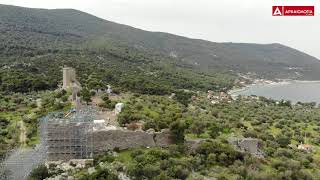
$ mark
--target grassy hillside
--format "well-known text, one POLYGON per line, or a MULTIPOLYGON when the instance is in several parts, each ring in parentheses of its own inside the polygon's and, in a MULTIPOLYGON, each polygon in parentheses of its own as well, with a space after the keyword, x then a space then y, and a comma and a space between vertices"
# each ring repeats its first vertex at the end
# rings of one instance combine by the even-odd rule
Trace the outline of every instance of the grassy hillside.
POLYGON ((190 146, 178 143, 165 148, 159 148, 155 147, 132 149, 121 151, 114 149, 117 153, 109 151, 95 157, 94 166, 95 172, 90 168, 78 169, 74 171, 60 171, 53 166, 49 170, 49 176, 55 176, 63 172, 75 177, 75 179, 118 179, 117 174, 124 173, 132 179, 165 180, 173 180, 180 179, 184 180, 225 179, 235 180, 250 179, 267 180, 298 179, 315 180, 319 179, 320 153, 319 122, 320 110, 311 103, 292 105, 287 102, 278 102, 264 98, 241 98, 230 103, 222 102, 214 105, 207 99, 206 94, 200 94, 186 107, 169 97, 131 94, 126 94, 121 101, 127 104, 118 118, 120 123, 134 122, 140 120, 145 122, 144 130, 151 128, 158 130, 165 128, 170 128, 174 137, 179 137, 189 142, 199 142, 198 145, 190 146), (263 153, 263 158, 255 156, 247 152, 236 151, 228 142, 232 138, 259 138, 259 148, 263 153), (300 142, 312 144, 314 151, 310 153, 296 148, 300 142))
POLYGON ((142 51, 130 45, 131 37, 135 37, 135 32, 144 32, 129 27, 109 22, 75 10, 53 10, 31 9, 0 5, 0 55, 1 75, 0 86, 2 91, 11 92, 26 92, 50 89, 54 89, 61 81, 61 68, 65 65, 75 67, 81 83, 89 88, 103 88, 108 84, 124 90, 149 94, 167 94, 180 89, 203 90, 211 89, 218 90, 231 87, 234 79, 222 71, 207 73, 199 71, 186 64, 182 63, 178 60, 149 51, 142 51))
MULTIPOLYGON (((122 100, 126 105, 117 119, 121 125, 141 120, 145 122, 144 130, 151 128, 159 131, 168 127, 177 143, 167 148, 132 149, 116 153, 102 155, 95 158, 93 173, 89 173, 86 168, 79 170, 66 172, 78 179, 117 179, 116 174, 123 173, 134 179, 206 179, 203 177, 222 179, 319 179, 320 149, 319 126, 320 108, 310 103, 292 105, 288 102, 282 101, 278 102, 261 97, 257 98, 240 98, 234 101, 228 100, 213 104, 203 92, 209 89, 216 91, 231 89, 238 73, 256 72, 260 77, 275 78, 292 78, 317 79, 320 68, 318 60, 306 54, 279 44, 260 45, 256 44, 218 43, 192 39, 159 32, 149 32, 110 22, 76 10, 56 10, 32 9, 0 5, 0 158, 9 150, 19 146, 22 142, 20 138, 21 132, 19 125, 23 121, 27 129, 25 144, 32 146, 38 142, 37 133, 37 120, 49 112, 70 110, 71 105, 68 99, 70 92, 62 91, 44 91, 56 89, 63 79, 61 70, 64 65, 75 67, 77 76, 84 89, 81 93, 81 97, 91 96, 88 90, 103 88, 110 84, 115 92, 120 91, 122 100), (252 137, 258 139, 264 158, 258 158, 246 152, 237 152, 228 142, 230 137, 245 138, 252 137), (314 147, 314 152, 305 152, 297 148, 298 143, 308 143, 314 147), (193 150, 182 144, 186 141, 202 141, 193 150), (173 92, 177 93, 172 99, 167 96, 173 92)), ((35 179, 40 179, 38 175, 54 176, 63 172, 59 170, 51 172, 41 165, 30 175, 35 179)), ((105 95, 102 106, 113 107, 116 102, 105 95)))
POLYGON ((32 9, 10 6, 0 5, 0 51, 2 55, 10 56, 23 55, 29 55, 33 56, 48 53, 69 49, 75 50, 82 50, 86 49, 104 51, 113 51, 118 50, 119 55, 125 53, 127 48, 146 54, 150 59, 151 55, 159 55, 167 59, 180 65, 187 65, 191 68, 210 73, 219 70, 245 73, 250 72, 257 73, 260 77, 273 78, 289 78, 312 79, 319 79, 317 73, 320 69, 320 63, 317 59, 299 51, 279 44, 269 44, 265 45, 253 44, 223 43, 217 43, 201 40, 192 39, 165 33, 145 31, 131 27, 107 21, 79 11, 67 9, 56 10, 32 9))

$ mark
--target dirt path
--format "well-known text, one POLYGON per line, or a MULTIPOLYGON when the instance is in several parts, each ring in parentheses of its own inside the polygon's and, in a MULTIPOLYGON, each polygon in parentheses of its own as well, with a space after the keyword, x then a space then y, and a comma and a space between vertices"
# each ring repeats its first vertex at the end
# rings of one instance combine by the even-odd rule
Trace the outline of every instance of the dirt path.
POLYGON ((27 138, 26 136, 27 130, 25 125, 23 121, 19 121, 18 124, 20 128, 20 133, 19 140, 21 144, 22 149, 24 147, 26 147, 26 142, 27 138))
POLYGON ((42 105, 42 100, 43 99, 39 98, 36 100, 37 108, 40 109, 42 105))

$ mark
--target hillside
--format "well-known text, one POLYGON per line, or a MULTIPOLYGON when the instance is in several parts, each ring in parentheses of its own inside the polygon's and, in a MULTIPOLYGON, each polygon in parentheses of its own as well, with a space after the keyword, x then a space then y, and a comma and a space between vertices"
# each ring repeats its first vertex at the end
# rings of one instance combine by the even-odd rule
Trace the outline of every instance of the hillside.
POLYGON ((0 5, 0 168, 0 179, 17 179, 9 177, 16 175, 30 179, 106 179, 110 180, 127 179, 165 180, 246 179, 320 179, 320 107, 313 103, 301 103, 293 104, 289 101, 268 99, 264 97, 250 96, 241 96, 235 100, 223 92, 234 87, 238 73, 244 74, 250 72, 260 77, 271 78, 282 78, 317 79, 320 68, 319 60, 297 50, 278 44, 263 45, 259 44, 219 43, 193 39, 160 32, 150 32, 107 21, 79 11, 68 9, 55 10, 33 9, 0 5), (82 89, 73 101, 74 90, 58 88, 62 83, 62 69, 65 65, 76 69, 76 80, 80 82, 82 89), (48 156, 56 156, 57 162, 42 164, 48 156), (110 85, 113 93, 98 90, 106 89, 110 85), (70 156, 78 160, 68 162, 70 156), (120 130, 127 136, 118 136, 120 130), (82 108, 78 108, 79 98, 82 108), (34 169, 30 174, 31 165, 34 169), (151 143, 141 143, 145 140, 151 143))
POLYGON ((264 45, 258 44, 222 43, 216 43, 202 40, 192 39, 165 33, 145 31, 124 25, 119 24, 104 20, 91 15, 76 10, 66 9, 51 10, 41 9, 31 9, 4 5, 0 5, 0 44, 1 54, 9 55, 23 53, 29 53, 35 50, 52 51, 64 49, 94 49, 113 50, 121 47, 132 48, 139 52, 155 54, 176 59, 178 64, 191 65, 193 69, 198 69, 205 72, 211 72, 219 69, 221 70, 245 73, 250 72, 257 73, 259 76, 269 78, 282 78, 319 79, 317 73, 320 69, 320 64, 319 60, 300 51, 278 44, 268 44, 264 45))
POLYGON ((75 67, 80 80, 82 84, 89 88, 105 88, 108 83, 116 88, 140 93, 153 94, 169 94, 180 89, 184 89, 203 90, 208 89, 218 90, 231 87, 234 79, 233 77, 222 72, 203 73, 194 69, 190 66, 181 63, 177 60, 162 56, 156 53, 147 51, 141 51, 131 46, 125 41, 120 41, 117 35, 122 35, 127 27, 102 20, 88 14, 73 10, 50 10, 32 9, 1 5, 0 8, 0 61, 1 71, 0 90, 7 92, 26 92, 50 89, 55 89, 61 81, 61 68, 65 65, 75 67), (115 39, 107 38, 112 36, 115 39))

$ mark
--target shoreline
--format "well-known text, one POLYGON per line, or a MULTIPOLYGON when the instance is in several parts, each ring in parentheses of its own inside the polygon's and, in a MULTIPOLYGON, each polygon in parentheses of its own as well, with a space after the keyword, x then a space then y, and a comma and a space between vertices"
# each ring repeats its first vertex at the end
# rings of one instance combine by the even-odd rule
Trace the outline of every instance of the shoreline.
POLYGON ((250 84, 247 84, 243 87, 235 87, 228 91, 228 94, 233 95, 235 95, 237 93, 248 90, 250 87, 255 86, 256 86, 275 85, 273 86, 282 85, 286 85, 294 83, 320 83, 320 80, 311 81, 309 80, 293 80, 285 79, 287 80, 282 80, 277 82, 275 81, 267 80, 263 81, 259 80, 254 80, 254 82, 250 84))
POLYGON ((247 84, 243 87, 239 87, 233 88, 227 92, 229 93, 227 94, 233 95, 233 94, 248 90, 250 87, 260 85, 260 86, 269 85, 280 85, 289 84, 293 81, 287 81, 289 80, 278 82, 272 81, 266 80, 268 81, 263 81, 255 80, 254 82, 250 84, 247 84))
POLYGON ((311 80, 292 80, 292 82, 305 83, 320 83, 320 80, 316 80, 312 81, 313 80, 309 81, 311 80))

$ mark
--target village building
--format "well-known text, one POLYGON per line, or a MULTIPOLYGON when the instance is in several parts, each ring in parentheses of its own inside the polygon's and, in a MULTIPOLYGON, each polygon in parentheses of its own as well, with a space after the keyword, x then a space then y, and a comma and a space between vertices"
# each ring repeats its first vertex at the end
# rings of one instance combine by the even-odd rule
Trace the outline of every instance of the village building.
POLYGON ((230 95, 228 93, 224 92, 220 92, 219 96, 219 100, 221 101, 225 100, 229 100, 232 99, 230 95))
POLYGON ((218 104, 220 102, 216 100, 212 100, 211 102, 214 106, 214 104, 218 104))
POLYGON ((198 100, 198 97, 197 96, 193 96, 192 95, 191 100, 194 101, 198 100))
POLYGON ((218 100, 219 98, 219 96, 215 96, 213 91, 209 90, 208 89, 207 98, 209 100, 218 100))
POLYGON ((312 145, 308 144, 301 144, 303 143, 299 144, 297 148, 300 150, 302 150, 307 152, 311 152, 315 149, 314 148, 312 145))

